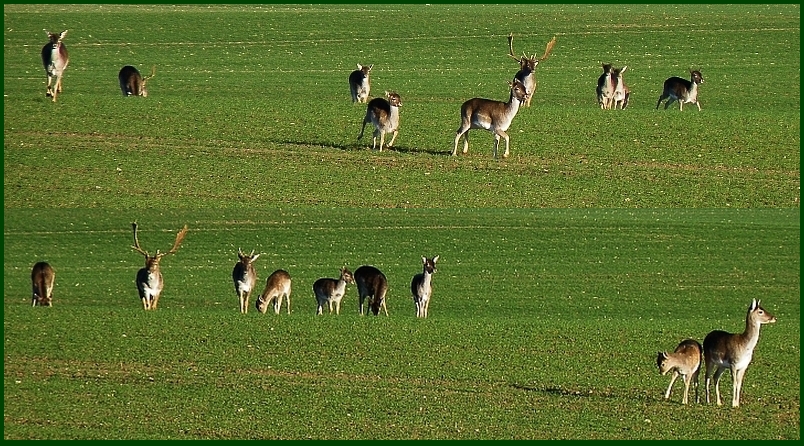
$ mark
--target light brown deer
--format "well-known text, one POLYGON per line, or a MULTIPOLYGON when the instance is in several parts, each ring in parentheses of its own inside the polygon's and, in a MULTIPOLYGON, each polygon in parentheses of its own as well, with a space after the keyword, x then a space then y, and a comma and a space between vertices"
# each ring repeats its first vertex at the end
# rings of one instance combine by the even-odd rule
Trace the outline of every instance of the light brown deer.
POLYGON ((696 105, 699 111, 701 110, 701 105, 698 99, 698 95, 699 85, 704 82, 701 72, 697 70, 690 70, 691 79, 689 81, 679 77, 673 77, 669 78, 664 82, 663 91, 656 105, 657 110, 663 100, 667 99, 664 109, 666 109, 675 101, 679 101, 679 110, 683 112, 683 103, 692 103, 696 105))
POLYGON ((321 278, 315 281, 313 285, 313 289, 318 305, 316 315, 322 315, 324 306, 328 306, 330 315, 334 309, 335 313, 339 315, 341 301, 346 291, 346 285, 354 282, 353 276, 350 270, 344 266, 341 270, 339 279, 327 278, 321 278))
POLYGON ((777 322, 775 317, 760 306, 760 301, 753 299, 747 311, 745 329, 743 333, 734 334, 719 330, 712 331, 705 337, 703 345, 706 368, 705 374, 706 388, 706 402, 710 403, 710 394, 709 390, 710 380, 713 376, 717 405, 722 405, 719 383, 722 374, 726 369, 730 370, 733 382, 732 407, 738 407, 740 403, 740 397, 742 384, 745 373, 752 359, 753 352, 758 342, 761 325, 777 322))
POLYGON ((364 316, 365 312, 364 303, 367 297, 369 307, 375 316, 379 315, 380 310, 384 311, 387 317, 386 295, 388 288, 388 282, 386 276, 380 270, 373 266, 363 265, 356 269, 354 273, 354 279, 358 290, 359 302, 359 314, 364 316))
POLYGON ((127 65, 120 69, 118 76, 119 83, 123 96, 138 96, 147 97, 148 93, 146 87, 147 81, 155 76, 156 66, 152 66, 152 75, 143 77, 135 67, 127 65))
POLYGON ((45 31, 48 35, 50 42, 43 47, 41 52, 42 60, 47 77, 47 89, 46 96, 51 97, 54 103, 57 99, 57 94, 61 93, 63 88, 62 84, 63 74, 69 63, 69 57, 67 49, 63 42, 68 30, 58 33, 52 33, 46 30, 45 31))
POLYGON ((436 266, 439 256, 437 255, 430 259, 422 256, 423 269, 422 273, 414 275, 411 282, 411 291, 416 311, 416 318, 427 318, 429 309, 429 304, 433 291, 431 282, 433 273, 437 271, 436 266))
POLYGON ((599 76, 596 90, 598 101, 600 108, 606 110, 612 108, 615 89, 616 89, 616 81, 612 72, 612 64, 602 64, 603 73, 599 76))
POLYGON ((250 296, 256 284, 257 276, 253 263, 259 258, 260 254, 255 254, 253 249, 250 254, 244 254, 240 248, 238 248, 238 254, 239 260, 233 268, 232 275, 235 291, 238 297, 240 306, 240 312, 246 315, 248 308, 248 304, 250 296))
POLYGON ((178 249, 187 233, 188 229, 186 225, 178 232, 173 246, 168 252, 162 253, 159 250, 152 256, 140 247, 137 234, 138 224, 133 221, 132 226, 134 234, 134 244, 131 248, 145 256, 145 266, 139 270, 136 276, 136 283, 141 301, 145 310, 155 310, 164 285, 163 278, 160 267, 160 262, 163 256, 170 254, 174 254, 178 249))
POLYGON ((366 125, 371 122, 375 129, 373 133, 372 146, 372 150, 375 149, 378 136, 380 139, 379 151, 382 151, 386 133, 392 133, 392 138, 386 147, 392 147, 398 134, 399 126, 399 109, 402 105, 401 98, 397 93, 385 91, 385 94, 388 99, 380 98, 374 98, 368 103, 360 134, 357 139, 362 139, 366 125))
POLYGON ((627 107, 630 96, 630 89, 626 84, 624 80, 623 75, 627 68, 627 65, 620 69, 614 69, 612 73, 616 83, 612 101, 613 99, 613 108, 622 110, 627 107))
POLYGON ((353 103, 366 103, 370 93, 370 72, 373 67, 373 64, 366 66, 357 63, 357 70, 350 73, 349 80, 350 91, 353 103))
POLYGON ((700 401, 699 392, 699 374, 703 361, 703 348, 700 343, 692 339, 685 339, 679 343, 673 353, 659 352, 657 358, 657 365, 662 376, 672 371, 670 383, 665 393, 664 397, 666 400, 670 398, 672 387, 677 378, 681 376, 685 386, 682 400, 682 404, 688 404, 688 397, 691 383, 695 389, 696 404, 700 401))
POLYGON ((463 153, 467 153, 469 146, 469 129, 483 129, 494 133, 494 140, 493 157, 496 159, 500 137, 504 137, 505 145, 504 159, 509 156, 509 137, 506 132, 510 126, 519 109, 521 104, 525 102, 530 95, 523 83, 516 79, 509 83, 510 89, 510 96, 508 102, 504 102, 479 98, 473 98, 463 103, 461 109, 461 124, 456 133, 452 155, 456 157, 459 141, 464 136, 463 153))
POLYGON ((513 47, 513 35, 511 32, 508 37, 509 49, 509 56, 518 61, 520 65, 520 69, 513 78, 522 82, 530 96, 526 99, 525 103, 526 107, 530 107, 530 103, 537 87, 537 83, 535 77, 535 70, 540 62, 544 61, 549 57, 556 42, 556 37, 547 43, 544 54, 540 58, 536 58, 536 53, 529 57, 523 51, 523 55, 519 57, 515 55, 513 47))
POLYGON ((275 314, 280 314, 283 298, 287 300, 287 315, 291 314, 291 277, 287 271, 280 269, 275 271, 267 278, 264 290, 257 300, 256 305, 258 311, 264 315, 267 311, 269 305, 273 304, 273 309, 275 314))
POLYGON ((33 267, 31 272, 32 290, 32 306, 38 305, 52 307, 53 291, 55 279, 55 272, 49 263, 45 262, 36 262, 33 267))

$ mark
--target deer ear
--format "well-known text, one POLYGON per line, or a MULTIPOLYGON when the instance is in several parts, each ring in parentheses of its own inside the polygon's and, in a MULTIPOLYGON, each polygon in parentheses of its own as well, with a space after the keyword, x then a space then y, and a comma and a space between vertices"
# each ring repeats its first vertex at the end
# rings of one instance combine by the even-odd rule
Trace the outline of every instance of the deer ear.
POLYGON ((627 67, 627 65, 625 66, 621 69, 621 73, 626 71, 627 67))
POLYGON ((357 70, 362 70, 362 65, 358 63, 356 66, 357 66, 357 70))
POLYGON ((368 67, 369 72, 373 67, 373 64, 370 64, 368 67))
POLYGON ((66 35, 68 31, 69 30, 65 30, 61 33, 60 34, 60 39, 63 39, 66 35))
POLYGON ((439 255, 435 255, 437 256, 433 257, 433 263, 436 263, 438 261, 439 257, 439 255))
POLYGON ((755 310, 758 306, 759 304, 757 300, 756 299, 752 299, 752 302, 749 308, 750 312, 751 311, 755 310))

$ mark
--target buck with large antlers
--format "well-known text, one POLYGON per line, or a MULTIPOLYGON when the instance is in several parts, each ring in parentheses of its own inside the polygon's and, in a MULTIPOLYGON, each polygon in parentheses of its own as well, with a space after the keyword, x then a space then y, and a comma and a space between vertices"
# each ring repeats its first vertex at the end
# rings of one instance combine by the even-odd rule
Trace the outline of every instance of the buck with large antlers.
POLYGON ((239 299, 240 309, 241 313, 246 314, 248 309, 248 302, 251 294, 256 284, 257 276, 253 263, 259 258, 260 254, 255 254, 253 249, 250 254, 244 254, 240 248, 238 248, 238 254, 239 260, 235 265, 232 272, 232 276, 234 284, 235 291, 239 299))
POLYGON ((163 288, 163 279, 160 267, 160 261, 163 256, 175 253, 181 244, 188 230, 186 225, 178 232, 173 246, 168 252, 162 253, 159 250, 152 256, 140 247, 137 234, 138 224, 133 221, 132 226, 134 234, 134 244, 131 248, 145 256, 145 266, 138 271, 136 278, 136 285, 145 310, 156 310, 158 301, 163 288))
POLYGON ((139 71, 134 66, 126 65, 120 71, 118 77, 120 87, 124 96, 137 96, 148 97, 146 86, 147 81, 155 76, 156 66, 153 66, 151 75, 143 77, 139 71))
POLYGON ((534 53, 530 58, 523 52, 522 56, 516 56, 513 47, 513 35, 511 32, 508 37, 509 49, 509 56, 518 61, 520 65, 520 70, 515 74, 514 79, 519 80, 525 87, 530 96, 525 100, 525 104, 528 108, 535 92, 537 83, 535 77, 535 70, 539 63, 545 60, 549 57, 556 42, 555 36, 546 46, 544 54, 538 59, 534 53))
POLYGON ((48 35, 50 42, 43 47, 41 52, 42 60, 47 76, 47 89, 46 96, 51 97, 54 103, 57 99, 57 94, 62 92, 62 84, 63 72, 68 67, 69 59, 67 48, 62 42, 68 31, 68 30, 58 33, 54 33, 44 30, 48 35))
POLYGON ((32 306, 40 305, 41 306, 52 306, 53 291, 55 279, 55 272, 49 263, 45 262, 38 262, 33 266, 31 275, 32 285, 32 306))

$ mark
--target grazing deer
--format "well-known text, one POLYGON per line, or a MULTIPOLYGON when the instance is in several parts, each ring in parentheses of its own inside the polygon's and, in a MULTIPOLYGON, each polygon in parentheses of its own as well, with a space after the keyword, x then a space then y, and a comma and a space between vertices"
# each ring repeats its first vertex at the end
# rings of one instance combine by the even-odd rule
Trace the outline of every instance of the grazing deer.
POLYGON ((33 267, 31 272, 32 290, 32 307, 37 305, 52 307, 52 292, 54 287, 55 277, 55 272, 49 263, 45 262, 36 262, 33 267))
POLYGON ((350 73, 349 80, 349 85, 353 103, 366 103, 368 99, 370 91, 370 72, 373 67, 373 64, 366 66, 357 63, 357 70, 350 73))
POLYGON ((136 222, 132 222, 132 226, 134 234, 134 244, 131 248, 145 256, 145 267, 139 270, 136 277, 136 285, 145 310, 156 310, 158 301, 163 288, 163 279, 160 267, 160 262, 163 256, 176 253, 186 234, 188 229, 186 225, 177 234, 173 247, 167 253, 160 253, 158 249, 153 257, 141 248, 138 240, 137 231, 138 226, 136 222))
POLYGON ((753 352, 759 340, 760 328, 762 324, 776 323, 776 317, 769 313, 760 306, 760 301, 753 298, 746 315, 746 326, 744 332, 739 334, 734 334, 719 330, 712 331, 705 337, 703 345, 706 368, 705 372, 706 390, 706 402, 710 402, 709 384, 713 373, 714 384, 716 395, 717 405, 722 405, 719 384, 722 373, 728 368, 732 374, 733 388, 732 407, 738 407, 743 379, 748 366, 752 359, 753 352))
POLYGON ((603 73, 599 76, 596 91, 599 105, 601 109, 612 109, 614 94, 616 87, 616 81, 612 72, 612 64, 602 64, 603 73))
POLYGON ((364 303, 366 298, 368 298, 369 307, 374 315, 377 316, 382 308, 388 317, 385 297, 388 289, 388 282, 386 277, 378 268, 371 266, 365 265, 356 269, 353 276, 358 290, 359 300, 359 315, 365 315, 364 303))
POLYGON ((52 97, 52 102, 56 102, 57 94, 62 92, 62 84, 63 72, 68 67, 69 59, 67 48, 62 42, 68 31, 67 29, 59 34, 50 32, 45 30, 48 35, 50 42, 43 47, 41 52, 42 60, 47 76, 47 88, 46 97, 52 97), (51 89, 54 79, 55 81, 51 89))
POLYGON ((313 290, 317 300, 318 305, 316 314, 319 315, 323 314, 323 309, 326 304, 328 306, 330 315, 333 311, 333 303, 336 314, 339 314, 341 300, 345 294, 346 290, 346 285, 354 282, 352 273, 344 266, 341 270, 339 279, 325 278, 321 278, 315 281, 313 285, 313 290))
POLYGON ((669 354, 665 351, 658 353, 657 360, 657 365, 661 375, 665 375, 670 372, 672 372, 670 383, 665 393, 664 398, 669 400, 673 385, 677 378, 681 376, 685 386, 683 395, 682 404, 688 404, 688 396, 691 383, 695 389, 696 403, 700 402, 699 393, 699 373, 703 360, 703 348, 700 343, 692 339, 685 339, 679 343, 674 352, 669 354))
POLYGON ((267 278, 265 288, 261 295, 257 298, 256 306, 257 310, 262 314, 266 313, 269 305, 273 304, 273 309, 275 314, 279 315, 284 297, 287 301, 287 314, 291 314, 291 277, 287 271, 280 269, 275 271, 267 278))
POLYGON ((701 109, 701 105, 698 99, 698 94, 699 84, 705 82, 699 70, 690 70, 691 79, 689 81, 679 77, 672 77, 667 79, 664 83, 663 91, 656 105, 657 110, 660 104, 663 100, 667 99, 664 109, 667 109, 673 101, 678 101, 680 111, 683 111, 683 103, 692 103, 697 105, 699 112, 701 109))
POLYGON ((248 309, 248 302, 251 294, 256 284, 257 276, 253 263, 259 258, 260 254, 255 254, 253 249, 250 254, 244 254, 240 248, 238 248, 238 254, 239 260, 235 265, 232 272, 232 276, 234 284, 235 291, 239 299, 240 309, 241 313, 246 314, 248 309))
POLYGON ((612 75, 614 77, 616 84, 613 96, 613 108, 623 110, 627 107, 630 95, 630 91, 623 78, 623 74, 626 70, 628 66, 623 66, 623 68, 613 70, 612 75))
POLYGON ((373 133, 372 150, 376 147, 378 135, 380 139, 380 144, 379 151, 382 151, 386 133, 392 133, 393 135, 386 147, 392 147, 398 133, 399 125, 399 109, 402 105, 401 98, 397 93, 385 91, 385 94, 388 99, 380 98, 374 98, 368 103, 366 113, 358 140, 362 139, 366 125, 370 122, 375 128, 373 133))
POLYGON ((525 102, 526 107, 530 107, 530 103, 535 92, 536 88, 535 70, 539 63, 547 59, 551 53, 556 41, 555 36, 546 46, 545 51, 541 58, 536 58, 536 54, 530 57, 523 52, 522 57, 517 57, 514 52, 513 45, 513 35, 511 32, 508 37, 509 49, 509 56, 518 61, 520 65, 520 70, 515 74, 514 79, 521 81, 530 95, 525 102))
POLYGON ((439 256, 437 255, 430 259, 422 256, 423 272, 413 276, 411 283, 411 290, 416 310, 416 318, 426 318, 428 314, 429 303, 432 293, 432 288, 431 281, 433 273, 437 271, 436 266, 439 256))
POLYGON ((119 84, 124 96, 137 96, 148 97, 146 86, 147 81, 155 76, 156 67, 154 65, 150 76, 143 77, 135 67, 128 65, 122 68, 118 74, 119 84))
POLYGON ((456 156, 459 142, 462 136, 464 136, 463 153, 467 153, 469 145, 469 129, 482 129, 490 131, 494 134, 494 140, 493 157, 496 159, 500 137, 504 137, 505 145, 504 159, 509 156, 509 137, 506 131, 510 126, 520 106, 530 95, 522 82, 516 79, 509 83, 510 89, 510 97, 508 102, 504 102, 479 98, 473 98, 463 103, 461 109, 461 124, 456 134, 452 156, 456 156))

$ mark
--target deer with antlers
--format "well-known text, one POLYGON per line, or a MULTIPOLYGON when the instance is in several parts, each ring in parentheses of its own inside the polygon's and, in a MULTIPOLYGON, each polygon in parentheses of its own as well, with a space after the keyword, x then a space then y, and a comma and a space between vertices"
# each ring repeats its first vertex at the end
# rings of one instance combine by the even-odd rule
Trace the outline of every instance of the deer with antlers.
POLYGON ((513 45, 513 35, 511 32, 508 37, 509 49, 509 56, 518 61, 520 65, 520 70, 515 74, 514 79, 520 81, 525 87, 529 95, 525 103, 525 107, 530 107, 530 103, 535 92, 536 87, 535 70, 539 63, 547 59, 551 53, 556 41, 555 36, 547 45, 544 53, 541 58, 536 58, 536 54, 530 57, 523 52, 522 57, 517 57, 514 52, 513 45))
POLYGON ((137 96, 148 97, 146 86, 147 81, 155 76, 156 66, 153 66, 151 75, 143 77, 139 71, 134 66, 126 65, 119 71, 118 78, 120 87, 124 96, 137 96))
POLYGON ((136 276, 136 285, 145 310, 156 310, 158 301, 163 288, 163 279, 160 268, 160 261, 163 256, 175 253, 181 244, 188 230, 186 225, 178 232, 173 247, 167 252, 161 253, 158 249, 153 257, 146 251, 141 248, 138 240, 137 231, 138 226, 136 222, 132 222, 132 226, 134 235, 134 244, 131 248, 145 256, 145 266, 139 270, 136 276))

